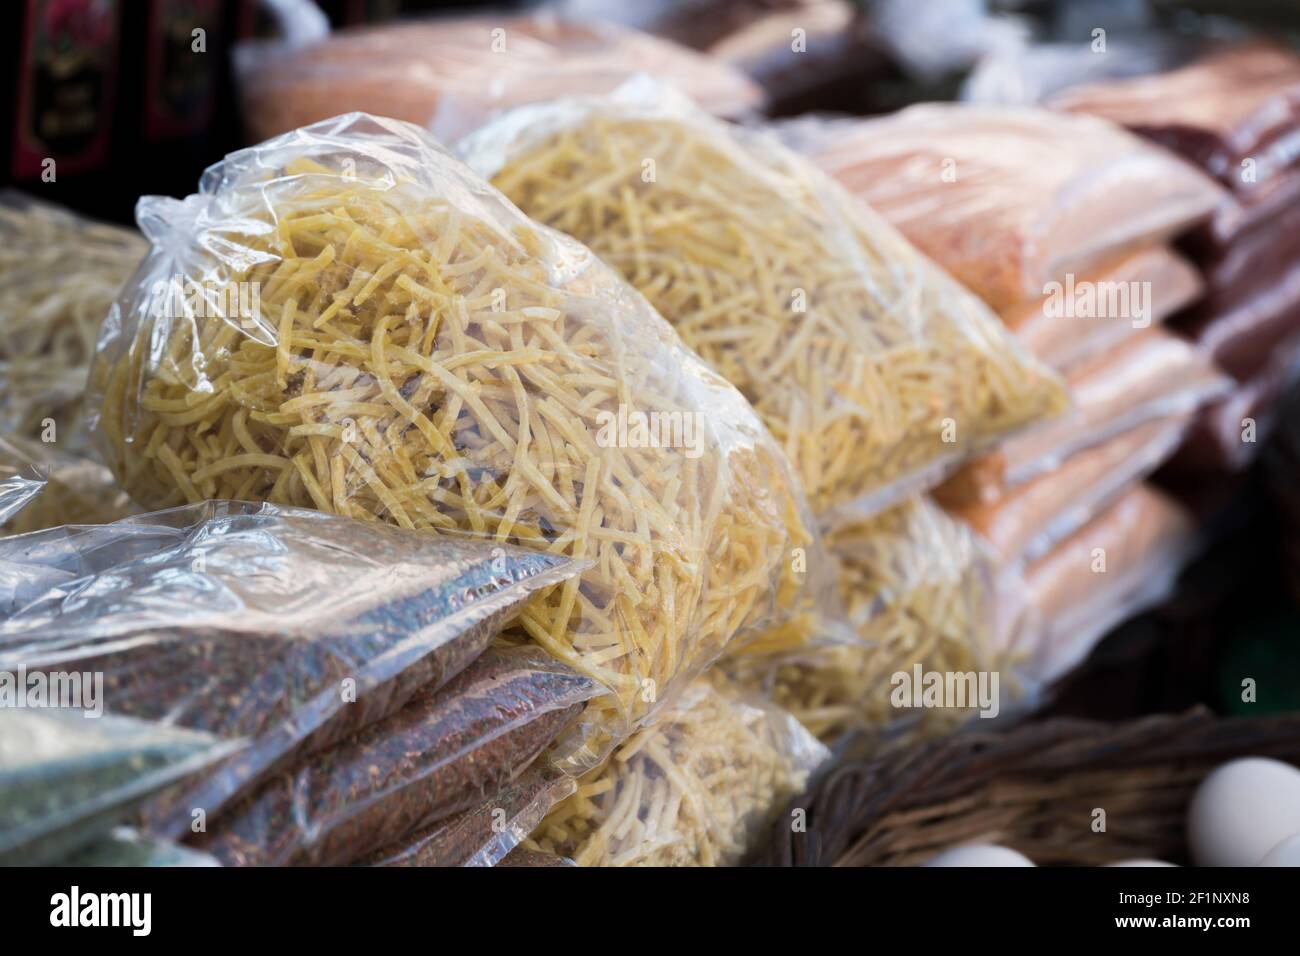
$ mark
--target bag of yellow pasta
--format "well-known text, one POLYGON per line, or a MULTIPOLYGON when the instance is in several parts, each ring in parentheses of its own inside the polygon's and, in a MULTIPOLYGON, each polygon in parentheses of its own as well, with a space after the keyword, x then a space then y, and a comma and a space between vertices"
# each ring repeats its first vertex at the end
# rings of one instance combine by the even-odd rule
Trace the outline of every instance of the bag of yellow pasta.
POLYGON ((998 584, 990 553, 966 526, 951 517, 923 496, 867 519, 837 527, 825 542, 838 562, 841 596, 861 642, 836 644, 767 660, 746 655, 729 658, 725 667, 746 686, 760 689, 824 741, 834 741, 846 732, 908 728, 915 735, 930 737, 948 732, 977 713, 992 717, 1010 705, 1023 703, 1030 689, 1021 673, 1021 663, 998 631, 998 584), (925 698, 932 674, 962 691, 948 699, 925 698))
POLYGON ((656 723, 622 743, 605 766, 580 780, 577 791, 554 808, 523 846, 573 859, 580 866, 724 866, 741 864, 787 801, 804 790, 809 777, 830 754, 797 720, 762 698, 746 694, 714 672, 695 681, 656 723))
POLYGON ((896 231, 813 166, 765 134, 727 126, 695 109, 685 98, 648 82, 630 81, 608 98, 575 99, 520 107, 483 127, 460 143, 461 154, 531 216, 576 237, 631 281, 676 328, 685 342, 749 398, 788 454, 818 515, 843 507, 869 514, 940 481, 946 469, 1006 434, 1064 409, 1067 399, 1059 380, 1022 350, 985 306, 910 246, 896 231))
POLYGON ((584 769, 716 657, 738 633, 770 623, 799 598, 798 549, 811 545, 801 497, 778 447, 741 395, 692 355, 646 301, 577 243, 533 222, 411 124, 355 113, 318 123, 233 154, 204 174, 199 194, 184 199, 142 198, 137 216, 154 249, 105 322, 91 386, 103 409, 98 424, 110 465, 134 499, 154 509, 206 498, 267 500, 443 533, 486 538, 588 559, 592 568, 529 605, 517 625, 553 655, 608 686, 562 751, 565 766, 584 769))

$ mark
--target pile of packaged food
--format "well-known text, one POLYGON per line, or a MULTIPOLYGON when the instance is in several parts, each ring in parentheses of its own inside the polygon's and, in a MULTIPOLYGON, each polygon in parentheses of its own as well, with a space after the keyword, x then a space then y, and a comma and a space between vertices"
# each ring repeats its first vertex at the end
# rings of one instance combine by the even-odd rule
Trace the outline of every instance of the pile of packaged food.
POLYGON ((1175 312, 1218 310, 1237 290, 1239 235, 1279 237, 1294 212, 1239 189, 1235 198, 1198 167, 1105 119, 1050 110, 933 105, 870 120, 808 120, 767 128, 724 121, 761 107, 759 88, 725 63, 631 30, 534 17, 405 25, 241 51, 245 111, 261 142, 209 167, 193 196, 141 198, 134 231, 102 228, 16 197, 0 205, 0 222, 30 254, 0 261, 31 281, 3 283, 0 347, 0 520, 0 672, 24 675, 12 694, 72 695, 100 721, 42 708, 0 709, 0 861, 189 865, 723 865, 744 862, 755 838, 848 740, 917 740, 982 716, 1025 712, 1117 622, 1159 599, 1201 539, 1196 517, 1146 480, 1254 367, 1164 327, 1175 312), (970 678, 956 697, 929 694, 935 678, 970 678), (1177 249, 1218 242, 1195 266, 1177 249))

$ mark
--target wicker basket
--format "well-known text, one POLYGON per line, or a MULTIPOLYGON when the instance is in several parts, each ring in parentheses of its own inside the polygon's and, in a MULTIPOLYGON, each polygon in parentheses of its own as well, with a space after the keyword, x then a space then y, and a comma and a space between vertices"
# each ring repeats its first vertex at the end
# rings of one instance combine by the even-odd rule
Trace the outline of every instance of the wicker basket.
POLYGON ((835 767, 790 806, 772 828, 770 843, 755 861, 758 865, 817 866, 915 865, 956 844, 984 841, 1014 847, 1039 865, 1098 865, 1123 859, 1156 858, 1176 863, 1188 862, 1183 817, 1194 788, 1217 764, 1241 756, 1271 756, 1300 766, 1300 713, 1244 718, 1219 718, 1201 708, 1177 715, 1165 715, 1119 724, 1063 719, 1024 725, 1006 732, 966 732, 941 741, 835 767), (798 809, 805 812, 806 832, 795 832, 790 820, 798 809), (1105 809, 1105 832, 1093 832, 1095 808, 1105 809))

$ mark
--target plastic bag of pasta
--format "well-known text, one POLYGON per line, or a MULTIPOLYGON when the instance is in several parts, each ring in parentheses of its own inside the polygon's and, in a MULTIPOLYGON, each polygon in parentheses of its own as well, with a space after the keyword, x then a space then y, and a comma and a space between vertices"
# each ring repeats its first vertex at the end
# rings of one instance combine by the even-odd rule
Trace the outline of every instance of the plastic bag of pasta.
POLYGON ((810 775, 830 754, 795 718, 759 698, 747 695, 718 674, 699 678, 655 724, 638 732, 616 750, 607 764, 579 781, 577 792, 556 807, 522 846, 573 859, 579 866, 727 866, 743 862, 756 836, 764 831, 789 798, 802 791, 810 775))
POLYGON ((64 451, 75 453, 89 445, 81 426, 81 406, 88 370, 100 324, 122 286, 142 260, 147 245, 135 231, 84 219, 58 207, 8 190, 0 192, 0 433, 59 442, 64 451))
MULTIPOLYGON (((53 863, 113 829, 156 793, 209 766, 237 748, 238 741, 224 741, 209 733, 166 726, 153 722, 93 713, 93 706, 84 710, 67 707, 26 708, 9 705, 0 708, 0 865, 53 863)), ((27 675, 23 686, 9 688, 31 694, 39 684, 27 675)))
POLYGON ((647 81, 632 81, 605 99, 583 99, 520 107, 462 141, 461 152, 527 213, 580 239, 636 285, 702 357, 746 395, 785 448, 818 515, 840 508, 868 514, 938 481, 948 466, 1018 429, 1064 409, 1067 397, 1056 377, 1027 355, 982 304, 913 249, 896 231, 815 168, 765 134, 726 126, 695 109, 685 98, 647 81))
POLYGON ((45 529, 63 524, 98 524, 111 522, 127 516, 137 510, 106 467, 92 460, 63 453, 59 446, 11 436, 7 443, 0 439, 0 469, 12 456, 5 451, 6 445, 16 454, 26 457, 31 463, 31 468, 44 479, 44 487, 26 506, 6 519, 0 504, 0 534, 16 534, 45 529))
POLYGON ((744 398, 689 351, 647 302, 579 244, 530 220, 412 124, 350 113, 231 155, 206 173, 198 196, 142 199, 138 218, 154 246, 145 266, 105 322, 94 376, 108 461, 134 498, 155 508, 210 497, 264 499, 418 529, 518 545, 592 562, 587 571, 528 606, 518 623, 532 640, 612 691, 593 702, 561 757, 584 769, 725 649, 737 634, 773 621, 801 600, 816 571, 808 511, 783 455, 744 398))
POLYGON ((999 606, 995 591, 996 573, 989 553, 969 530, 922 496, 868 519, 837 528, 826 541, 838 560, 841 595, 861 642, 843 642, 766 660, 749 656, 728 658, 724 666, 743 684, 767 694, 822 740, 831 741, 852 730, 879 730, 901 724, 920 724, 918 733, 942 733, 970 717, 980 706, 898 711, 891 697, 896 674, 911 676, 918 665, 924 672, 998 674, 999 698, 982 709, 1014 703, 1027 690, 1017 673, 1017 661, 1003 651, 996 629, 999 606))
POLYGON ((109 712, 245 740, 247 745, 182 792, 150 804, 146 818, 152 831, 172 838, 190 831, 198 810, 206 822, 243 791, 298 756, 327 746, 399 710, 419 689, 439 686, 468 666, 536 593, 576 575, 584 564, 564 556, 444 538, 310 511, 240 503, 209 502, 99 526, 73 526, 0 539, 0 569, 29 569, 25 580, 1 575, 13 613, 0 622, 0 671, 33 675, 70 673, 102 675, 102 702, 109 712))
POLYGON ((310 756, 236 804, 193 842, 228 865, 331 865, 352 862, 398 840, 416 830, 470 808, 506 788, 581 711, 583 705, 596 691, 596 684, 532 646, 491 648, 443 687, 423 687, 403 709, 326 750, 310 756))
POLYGON ((47 485, 48 477, 46 472, 24 447, 0 437, 0 524, 11 522, 37 498, 47 485))

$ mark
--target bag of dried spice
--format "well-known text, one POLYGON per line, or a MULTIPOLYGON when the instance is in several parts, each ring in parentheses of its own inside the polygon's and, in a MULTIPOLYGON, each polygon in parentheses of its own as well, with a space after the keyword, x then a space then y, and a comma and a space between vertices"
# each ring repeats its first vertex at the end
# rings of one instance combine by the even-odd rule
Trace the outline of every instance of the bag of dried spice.
POLYGON ((520 845, 557 804, 574 793, 578 787, 574 778, 562 774, 544 760, 540 760, 494 797, 470 809, 415 831, 396 843, 382 849, 363 862, 371 866, 397 867, 496 866, 523 849, 520 845))
POLYGON ((637 733, 618 748, 606 765, 579 781, 578 791, 551 811, 524 846, 572 859, 580 866, 722 866, 742 863, 755 837, 767 827, 785 802, 804 788, 809 776, 830 754, 795 718, 761 699, 746 695, 716 672, 696 680, 667 711, 660 722, 637 733))
MULTIPOLYGON (((95 715, 93 710, 50 707, 26 709, 8 701, 0 709, 0 865, 41 865, 53 863, 109 832, 156 793, 212 765, 236 749, 239 741, 224 741, 211 734, 123 717, 95 715)), ((0 693, 29 695, 38 686, 50 687, 40 674, 6 671, 6 687, 0 693)))
POLYGON ((422 689, 403 709, 329 748, 309 756, 233 806, 191 842, 228 865, 333 865, 357 860, 421 828, 495 796, 570 723, 599 688, 591 678, 581 675, 532 646, 491 648, 443 687, 422 689))
POLYGON ((554 656, 608 687, 563 746, 559 760, 585 770, 721 653, 738 634, 789 614, 815 576, 814 534, 800 490, 779 447, 744 398, 696 357, 642 298, 580 244, 533 222, 415 125, 349 113, 233 154, 206 172, 198 196, 142 199, 137 217, 154 248, 105 321, 92 378, 107 459, 133 498, 152 508, 222 496, 314 508, 379 523, 523 546, 591 562, 585 571, 530 605, 519 618, 523 631, 554 656))
POLYGON ((557 554, 441 538, 312 511, 232 502, 210 502, 98 526, 73 526, 0 539, 0 567, 31 568, 28 588, 11 588, 12 614, 0 623, 0 670, 32 673, 69 670, 104 674, 104 706, 111 713, 151 719, 247 741, 246 745, 189 790, 149 807, 150 829, 168 837, 189 832, 198 810, 209 819, 232 798, 295 755, 331 744, 400 709, 420 689, 439 686, 465 668, 533 595, 580 572, 583 562, 557 554))

